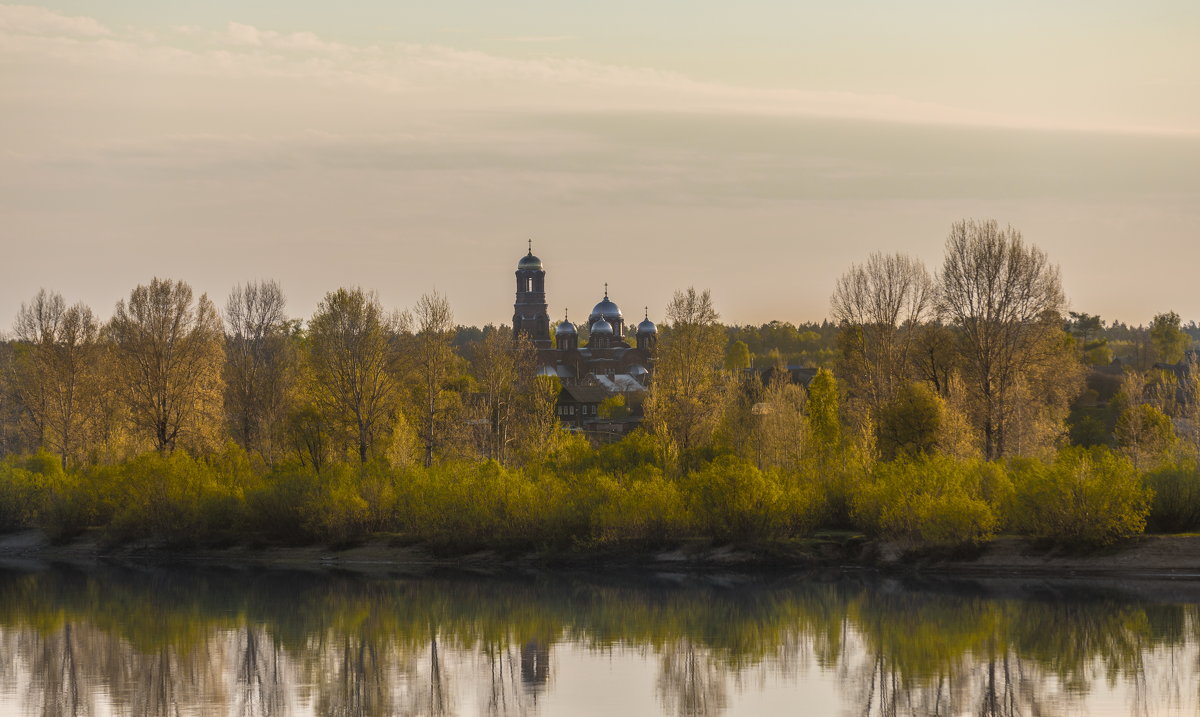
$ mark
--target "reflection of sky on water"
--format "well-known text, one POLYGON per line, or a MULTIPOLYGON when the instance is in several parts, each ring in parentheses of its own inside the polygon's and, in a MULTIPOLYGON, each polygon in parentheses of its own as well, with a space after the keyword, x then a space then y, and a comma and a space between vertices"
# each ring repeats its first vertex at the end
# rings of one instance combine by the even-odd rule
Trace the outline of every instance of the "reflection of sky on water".
POLYGON ((611 580, 434 578, 380 579, 323 575, 250 575, 196 571, 97 571, 86 573, 50 571, 0 575, 0 715, 620 715, 772 715, 776 714, 935 715, 1184 715, 1198 712, 1200 613, 1190 584, 1133 583, 1127 592, 1108 585, 1039 581, 910 583, 872 578, 693 580, 680 586, 615 577, 611 580))

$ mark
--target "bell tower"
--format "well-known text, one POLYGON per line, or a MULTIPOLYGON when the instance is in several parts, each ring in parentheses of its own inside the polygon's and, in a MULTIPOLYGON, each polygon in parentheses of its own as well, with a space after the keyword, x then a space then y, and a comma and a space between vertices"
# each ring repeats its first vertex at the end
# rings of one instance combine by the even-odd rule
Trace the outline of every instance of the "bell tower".
POLYGON ((522 333, 527 333, 538 348, 551 348, 549 325, 548 306, 546 300, 544 283, 545 273, 541 260, 533 255, 530 240, 527 255, 520 259, 516 272, 516 300, 514 305, 513 328, 514 340, 522 333))

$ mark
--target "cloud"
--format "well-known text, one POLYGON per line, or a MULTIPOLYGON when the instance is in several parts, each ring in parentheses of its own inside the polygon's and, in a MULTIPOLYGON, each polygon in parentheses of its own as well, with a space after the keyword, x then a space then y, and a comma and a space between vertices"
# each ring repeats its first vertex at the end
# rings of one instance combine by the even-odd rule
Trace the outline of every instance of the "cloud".
POLYGON ((14 34, 71 37, 96 37, 112 35, 111 30, 93 18, 65 15, 40 7, 20 5, 0 5, 0 34, 14 34))
MULTIPOLYGON (((409 112, 500 111, 678 112, 740 116, 842 117, 925 124, 1024 127, 1106 130, 1110 127, 1047 123, 1044 119, 986 112, 885 94, 755 88, 699 80, 680 73, 556 56, 518 58, 433 44, 403 43, 356 45, 334 42, 311 32, 285 33, 233 21, 216 31, 186 26, 153 31, 135 28, 113 30, 91 18, 70 16, 31 6, 0 6, 0 53, 26 67, 42 68, 50 63, 67 63, 90 74, 106 72, 129 83, 134 76, 176 77, 182 92, 195 77, 211 77, 280 82, 315 83, 325 90, 345 90, 405 96, 409 112)), ((211 97, 196 89, 193 102, 236 104, 233 97, 211 97)), ((556 42, 562 37, 510 37, 511 42, 556 42)))

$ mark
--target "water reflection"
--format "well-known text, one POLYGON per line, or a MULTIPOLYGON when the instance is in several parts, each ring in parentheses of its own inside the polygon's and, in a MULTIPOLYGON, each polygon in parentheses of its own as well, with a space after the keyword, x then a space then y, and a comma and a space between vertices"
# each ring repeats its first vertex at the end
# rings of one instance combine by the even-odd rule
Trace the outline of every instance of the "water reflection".
POLYGON ((281 715, 514 715, 600 713, 596 693, 631 714, 702 715, 820 712, 818 705, 856 715, 923 715, 1192 714, 1200 703, 1199 584, 1140 582, 1126 589, 1100 583, 1027 581, 909 582, 860 576, 813 575, 765 578, 525 578, 401 577, 223 570, 61 568, 0 571, 0 709, 32 715, 156 715, 211 714, 265 717, 281 715))

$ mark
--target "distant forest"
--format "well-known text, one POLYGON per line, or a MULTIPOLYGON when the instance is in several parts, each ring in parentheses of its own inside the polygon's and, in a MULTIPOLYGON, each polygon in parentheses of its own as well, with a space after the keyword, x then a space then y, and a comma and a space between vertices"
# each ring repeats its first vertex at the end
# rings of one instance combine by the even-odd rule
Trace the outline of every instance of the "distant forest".
POLYGON ((1110 543, 1143 531, 1200 529, 1200 376, 1194 352, 1200 328, 1165 310, 1147 326, 1131 327, 1068 309, 1057 266, 1013 229, 988 221, 961 221, 948 234, 944 262, 935 272, 904 254, 875 254, 848 268, 835 284, 828 322, 725 326, 708 291, 680 289, 665 311, 648 390, 610 396, 598 417, 640 419, 640 427, 616 442, 565 430, 556 414, 560 380, 542 375, 533 344, 504 326, 458 327, 448 299, 433 292, 403 311, 383 307, 374 293, 357 287, 330 291, 306 321, 287 317, 283 289, 271 280, 239 286, 219 306, 181 281, 157 278, 132 290, 102 324, 91 309, 44 289, 20 307, 10 338, 0 346, 0 529, 38 527, 63 538, 93 528, 114 541, 140 539, 188 543, 245 539, 290 542, 355 540, 380 531, 460 545, 596 544, 703 537, 734 541, 789 540, 836 528, 920 545, 983 542, 1000 530, 1089 545, 1110 543))

